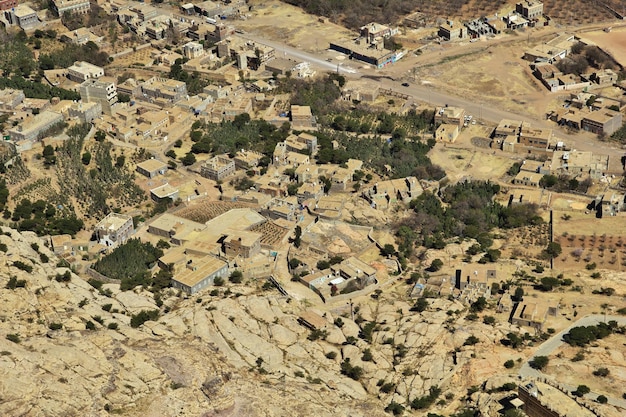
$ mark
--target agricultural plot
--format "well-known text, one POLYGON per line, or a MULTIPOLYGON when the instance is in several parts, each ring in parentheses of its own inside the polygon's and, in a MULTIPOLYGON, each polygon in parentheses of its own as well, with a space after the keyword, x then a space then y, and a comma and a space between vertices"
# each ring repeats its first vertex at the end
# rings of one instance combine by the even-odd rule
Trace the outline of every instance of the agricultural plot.
POLYGON ((177 211, 175 214, 180 217, 200 223, 204 223, 212 219, 233 209, 240 208, 248 208, 252 205, 240 202, 214 201, 205 201, 187 206, 177 211))
POLYGON ((599 269, 608 269, 618 271, 626 271, 626 239, 615 231, 622 231, 626 225, 626 217, 616 217, 597 219, 593 215, 577 214, 555 214, 554 241, 560 244, 562 248, 562 254, 555 261, 555 267, 565 270, 586 268, 590 270, 599 269))

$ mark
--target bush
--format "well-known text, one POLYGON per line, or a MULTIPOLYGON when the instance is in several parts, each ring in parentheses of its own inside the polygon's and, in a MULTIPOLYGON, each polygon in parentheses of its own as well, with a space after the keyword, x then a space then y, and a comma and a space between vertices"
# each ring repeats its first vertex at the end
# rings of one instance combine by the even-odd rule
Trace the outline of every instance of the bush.
POLYGON ((96 330, 95 324, 91 321, 87 321, 85 324, 86 329, 89 330, 96 330))
POLYGON ((216 277, 214 280, 214 285, 219 287, 224 285, 225 281, 222 277, 216 277))
POLYGON ((603 395, 599 395, 596 400, 598 403, 602 404, 606 404, 608 402, 608 398, 607 397, 603 395))
POLYGON ((334 351, 330 351, 325 354, 326 358, 333 360, 337 357, 337 352, 334 351))
POLYGON ((14 334, 8 334, 6 335, 6 339, 14 343, 19 344, 21 341, 20 335, 16 333, 14 334))
POLYGON ((392 413, 394 416, 398 416, 403 414, 404 413, 405 407, 399 403, 395 402, 396 401, 391 401, 391 403, 385 408, 385 412, 392 413))
POLYGON ((237 270, 235 270, 230 274, 229 279, 229 281, 236 284, 241 283, 243 279, 243 275, 241 271, 237 270))
POLYGON ((50 330, 54 330, 53 331, 62 329, 63 326, 62 323, 50 323, 48 327, 49 327, 50 330))
POLYGON ((610 371, 606 368, 604 366, 593 371, 593 375, 601 377, 605 377, 609 375, 610 371))
POLYGON ((8 289, 23 288, 26 286, 26 280, 19 280, 14 276, 12 276, 8 281, 6 285, 7 290, 8 289))
POLYGON ((33 269, 32 265, 19 261, 14 261, 13 264, 15 267, 28 273, 30 273, 34 270, 33 269))
POLYGON ((114 330, 118 330, 119 327, 117 323, 113 322, 109 323, 107 327, 109 328, 107 329, 114 330))
POLYGON ((361 377, 363 373, 363 369, 361 367, 352 365, 349 358, 346 358, 341 364, 341 374, 345 375, 354 380, 358 381, 361 377))
POLYGON ((483 323, 489 325, 494 325, 496 322, 496 318, 492 316, 485 316, 483 319, 483 323))
POLYGON ((584 385, 579 385, 576 390, 571 393, 574 395, 580 397, 582 397, 587 394, 591 392, 590 388, 588 386, 584 385))
POLYGON ((147 321, 156 321, 159 316, 159 310, 143 310, 138 313, 131 316, 130 326, 134 328, 137 328, 143 324, 147 321))
POLYGON ((380 391, 387 394, 391 393, 395 391, 396 385, 393 383, 391 382, 387 382, 389 383, 385 383, 380 386, 380 391))
POLYGON ((536 356, 530 361, 529 362, 530 367, 534 369, 541 370, 542 370, 547 366, 549 362, 549 358, 546 356, 536 356))
POLYGON ((368 348, 366 348, 363 352, 363 354, 361 358, 362 361, 367 362, 373 361, 373 356, 370 349, 368 348))
POLYGON ((477 344, 480 340, 476 337, 473 335, 472 335, 468 337, 463 344, 463 346, 471 346, 477 344))
POLYGON ((510 369, 514 367, 515 366, 515 362, 512 360, 508 360, 504 363, 504 367, 507 369, 510 369))

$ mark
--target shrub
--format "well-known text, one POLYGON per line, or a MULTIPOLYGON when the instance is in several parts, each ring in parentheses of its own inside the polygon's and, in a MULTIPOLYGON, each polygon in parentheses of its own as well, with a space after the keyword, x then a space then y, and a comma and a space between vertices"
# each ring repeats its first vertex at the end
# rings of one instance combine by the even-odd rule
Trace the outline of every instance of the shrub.
POLYGON ((609 375, 610 371, 606 368, 604 366, 593 371, 593 375, 601 377, 605 377, 609 375))
POLYGON ((21 341, 19 334, 15 333, 13 334, 8 334, 6 335, 6 339, 14 343, 19 344, 21 341))
POLYGON ((214 280, 214 285, 217 286, 223 286, 225 282, 225 280, 221 277, 216 277, 214 280))
POLYGON ((596 400, 598 403, 602 404, 606 404, 608 402, 608 398, 607 397, 603 395, 599 395, 596 400))
POLYGON ((143 324, 147 321, 156 321, 159 316, 159 310, 143 310, 138 313, 131 316, 131 322, 130 320, 131 327, 136 328, 143 324))
POLYGON ((504 367, 507 369, 510 369, 514 367, 515 366, 515 362, 512 360, 508 360, 504 363, 504 367))
POLYGON ((229 279, 229 281, 236 284, 241 283, 243 279, 243 275, 241 271, 237 270, 235 270, 230 274, 229 279))
POLYGON ((87 321, 85 324, 86 329, 89 330, 94 330, 96 329, 95 324, 91 321, 87 321))
POLYGON ((483 319, 483 323, 488 325, 492 325, 496 323, 496 321, 495 317, 491 316, 485 316, 483 319))
POLYGON ((476 337, 474 335, 470 335, 465 341, 463 345, 466 346, 471 346, 477 344, 480 340, 476 337))
POLYGON ((370 349, 368 348, 366 348, 363 352, 363 354, 361 358, 362 361, 367 362, 373 361, 373 356, 370 349))
POLYGON ((33 269, 32 265, 19 261, 14 261, 13 264, 15 267, 28 273, 30 273, 34 270, 33 269))
POLYGON ((117 323, 113 322, 109 323, 107 327, 109 328, 107 329, 114 330, 118 330, 119 327, 117 323))
POLYGON ((345 375, 354 380, 358 381, 361 377, 363 373, 363 369, 361 367, 352 365, 349 358, 346 358, 341 364, 341 374, 345 375))
POLYGON ((334 351, 330 351, 325 354, 326 358, 333 360, 337 357, 337 352, 334 351))
POLYGON ((108 304, 106 304, 102 306, 102 310, 109 312, 110 312, 111 308, 112 308, 112 304, 110 303, 108 304))
POLYGON ((23 288, 27 285, 25 280, 19 280, 14 276, 12 276, 8 281, 6 285, 7 290, 8 289, 23 288))
POLYGON ((542 370, 547 366, 549 362, 549 358, 546 356, 536 356, 530 361, 529 362, 530 367, 534 369, 541 370, 542 370))
POLYGON ((588 386, 584 385, 579 385, 576 390, 571 393, 574 395, 580 397, 582 397, 587 394, 591 392, 590 388, 588 386))
POLYGON ((58 330, 62 329, 63 326, 62 323, 56 323, 52 322, 54 323, 50 323, 48 327, 50 328, 48 329, 55 331, 53 330, 58 330))
POLYGON ((385 408, 385 412, 392 413, 394 416, 398 416, 403 414, 404 413, 405 407, 399 403, 395 402, 396 401, 391 401, 391 403, 385 408))
POLYGON ((395 391, 396 385, 393 383, 391 382, 387 382, 389 383, 385 383, 380 386, 380 391, 387 394, 391 393, 395 391))

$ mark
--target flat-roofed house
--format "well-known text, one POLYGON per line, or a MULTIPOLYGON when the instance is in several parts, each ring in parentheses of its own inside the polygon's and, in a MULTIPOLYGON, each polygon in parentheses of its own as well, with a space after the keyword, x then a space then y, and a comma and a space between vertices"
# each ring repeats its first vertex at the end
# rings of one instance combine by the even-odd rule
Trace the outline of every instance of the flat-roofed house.
POLYGON ((249 231, 243 231, 234 230, 230 231, 226 231, 227 237, 223 240, 224 250, 227 256, 240 256, 244 258, 250 258, 260 253, 261 247, 261 240, 262 236, 261 234, 249 231))
POLYGON ((136 167, 136 171, 141 174, 151 179, 159 175, 164 175, 168 169, 168 165, 163 162, 156 159, 148 159, 148 160, 138 163, 136 167))
POLYGON ((88 62, 78 61, 68 68, 68 78, 73 81, 78 82, 83 82, 89 79, 96 79, 100 77, 104 76, 104 69, 98 66, 92 64, 88 62))
POLYGON ((166 183, 158 187, 151 189, 150 192, 151 199, 156 202, 160 202, 168 199, 172 201, 176 201, 179 197, 179 189, 173 186, 168 183, 166 183))
POLYGON ((60 123, 63 122, 63 116, 58 113, 47 110, 31 118, 19 125, 9 130, 9 135, 13 141, 19 141, 28 140, 33 141, 42 139, 51 128, 60 123))
POLYGON ((197 261, 192 260, 192 262, 188 263, 183 271, 172 278, 172 286, 189 294, 194 294, 203 289, 214 284, 216 278, 222 278, 227 276, 228 272, 228 265, 226 262, 211 256, 207 256, 197 261))
POLYGON ((94 232, 99 243, 108 247, 116 247, 123 244, 134 232, 132 216, 111 212, 95 226, 94 232))
POLYGON ((200 232, 206 229, 207 225, 182 218, 169 213, 164 213, 151 222, 147 229, 149 233, 164 237, 171 240, 172 243, 180 245, 189 240, 189 237, 194 235, 194 232, 200 232))
POLYGON ((315 128, 316 126, 315 118, 312 114, 310 106, 291 105, 291 124, 294 129, 309 128, 315 128))
POLYGON ((465 120, 466 113, 464 109, 457 107, 451 107, 441 107, 436 110, 435 117, 435 124, 438 125, 443 123, 450 124, 454 124, 460 126, 462 126, 465 120))
POLYGON ((203 177, 211 179, 215 181, 219 181, 235 173, 235 161, 229 158, 225 153, 224 155, 218 155, 206 161, 201 167, 201 174, 203 177))
POLYGON ((621 112, 606 108, 598 111, 594 111, 584 116, 581 120, 581 127, 582 129, 598 135, 604 135, 609 136, 622 127, 623 121, 623 117, 621 112))

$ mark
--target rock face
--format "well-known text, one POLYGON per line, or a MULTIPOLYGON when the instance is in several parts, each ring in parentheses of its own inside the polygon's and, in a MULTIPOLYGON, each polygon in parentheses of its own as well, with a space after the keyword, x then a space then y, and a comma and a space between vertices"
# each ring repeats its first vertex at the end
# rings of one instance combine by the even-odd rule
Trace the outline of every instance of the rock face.
POLYGON ((477 334, 483 344, 495 343, 507 329, 490 328, 482 333, 468 325, 453 333, 448 328, 446 311, 463 309, 461 305, 445 300, 437 300, 437 309, 420 314, 409 311, 410 304, 391 298, 375 305, 362 304, 353 321, 344 313, 341 328, 332 324, 338 313, 329 312, 327 329, 315 335, 297 323, 298 315, 308 307, 274 292, 238 287, 244 294, 179 298, 174 290, 161 294, 165 304, 157 321, 148 321, 138 328, 129 327, 131 316, 142 310, 157 310, 152 294, 143 290, 122 292, 111 283, 111 298, 101 294, 73 273, 69 282, 58 282, 53 278, 67 270, 55 267, 57 260, 35 235, 6 230, 0 239, 8 248, 0 257, 0 416, 107 416, 111 414, 127 416, 246 416, 386 416, 384 409, 392 399, 404 403, 427 393, 432 385, 443 387, 465 369, 473 354, 462 344, 469 334, 477 334), (30 247, 34 242, 51 258, 48 263, 40 264, 38 254, 30 247), (25 281, 25 287, 6 288, 10 277, 25 281), (381 392, 380 381, 395 385, 391 392, 381 392), (361 370, 349 376, 345 359, 351 366, 361 370), (33 272, 24 271, 23 263, 32 266, 33 272))

